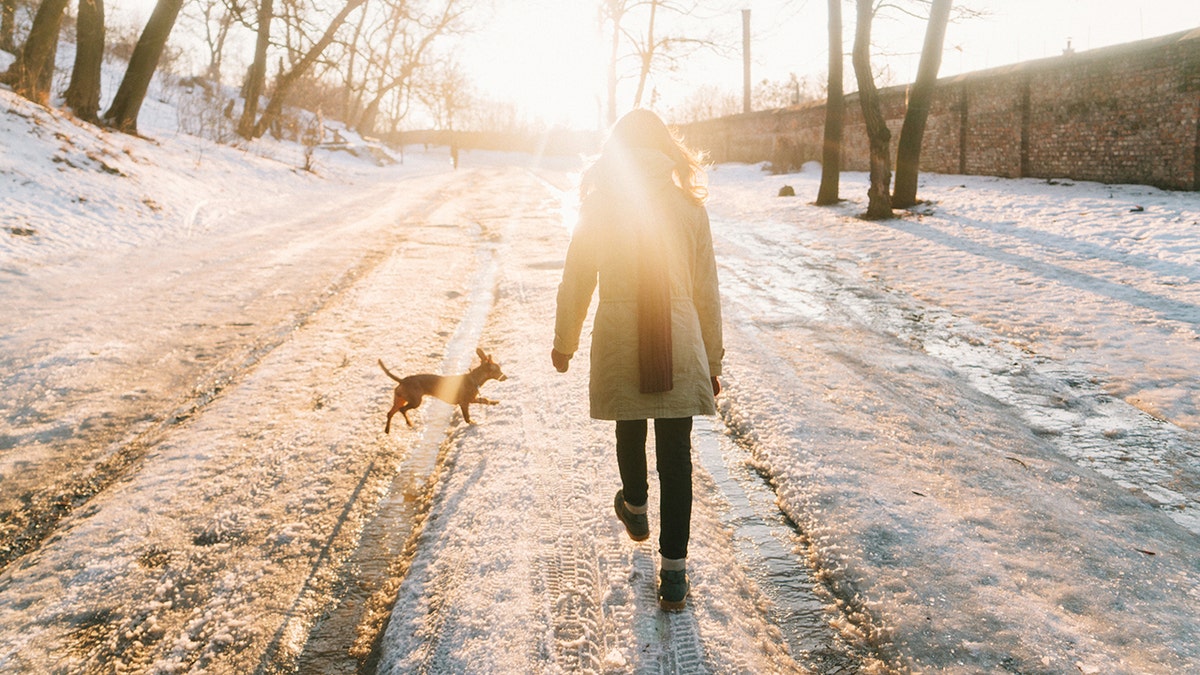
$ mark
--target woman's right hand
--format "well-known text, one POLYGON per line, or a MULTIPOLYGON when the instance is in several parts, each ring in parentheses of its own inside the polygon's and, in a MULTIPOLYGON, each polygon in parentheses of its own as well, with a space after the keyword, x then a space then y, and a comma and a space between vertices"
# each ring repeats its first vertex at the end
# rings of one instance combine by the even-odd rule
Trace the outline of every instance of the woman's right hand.
POLYGON ((718 396, 722 389, 719 379, 715 376, 712 376, 711 379, 712 388, 714 397, 718 396))
POLYGON ((559 373, 564 373, 568 371, 571 356, 562 353, 552 348, 551 357, 553 365, 559 373))

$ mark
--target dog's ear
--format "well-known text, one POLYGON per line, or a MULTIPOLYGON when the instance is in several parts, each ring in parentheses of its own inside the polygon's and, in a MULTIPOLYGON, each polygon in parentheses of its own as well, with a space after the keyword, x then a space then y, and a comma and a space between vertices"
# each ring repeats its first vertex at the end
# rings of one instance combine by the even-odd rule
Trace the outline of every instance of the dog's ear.
POLYGON ((482 361, 487 361, 488 358, 485 352, 481 348, 477 348, 476 352, 479 357, 482 361))

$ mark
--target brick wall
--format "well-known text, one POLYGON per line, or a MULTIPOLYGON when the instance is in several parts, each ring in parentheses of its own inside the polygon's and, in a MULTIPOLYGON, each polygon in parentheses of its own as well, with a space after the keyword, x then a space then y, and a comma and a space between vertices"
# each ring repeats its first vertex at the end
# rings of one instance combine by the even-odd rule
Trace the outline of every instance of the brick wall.
MULTIPOLYGON (((1200 190, 1200 28, 1164 37, 956 76, 939 80, 924 137, 921 161, 922 171, 1013 177, 1066 178, 1104 182, 1148 184, 1171 189, 1200 190)), ((794 168, 806 161, 820 161, 825 111, 823 103, 784 109, 749 113, 684 126, 682 130, 689 143, 708 151, 716 161, 769 162, 782 169, 794 168)), ((868 170, 867 140, 857 94, 847 95, 843 144, 843 169, 857 171, 868 170)), ((880 90, 881 104, 891 132, 893 157, 905 109, 906 85, 880 90)))

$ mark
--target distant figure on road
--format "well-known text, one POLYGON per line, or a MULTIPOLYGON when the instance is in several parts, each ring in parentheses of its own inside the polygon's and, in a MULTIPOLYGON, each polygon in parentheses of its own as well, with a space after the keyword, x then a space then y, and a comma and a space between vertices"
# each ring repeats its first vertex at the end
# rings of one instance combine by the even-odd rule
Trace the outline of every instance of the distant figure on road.
POLYGON ((569 246, 557 300, 556 331, 551 359, 558 372, 566 372, 579 343, 581 329, 598 282, 599 298, 591 341, 590 414, 595 419, 616 420, 616 450, 622 485, 613 502, 616 513, 635 542, 649 538, 646 443, 648 419, 654 419, 656 466, 660 481, 660 607, 670 611, 683 609, 689 589, 686 568, 692 498, 691 428, 693 415, 715 415, 723 346, 719 290, 708 215, 703 205, 707 193, 698 156, 677 139, 655 113, 637 109, 617 121, 599 159, 582 175, 580 219, 569 246))

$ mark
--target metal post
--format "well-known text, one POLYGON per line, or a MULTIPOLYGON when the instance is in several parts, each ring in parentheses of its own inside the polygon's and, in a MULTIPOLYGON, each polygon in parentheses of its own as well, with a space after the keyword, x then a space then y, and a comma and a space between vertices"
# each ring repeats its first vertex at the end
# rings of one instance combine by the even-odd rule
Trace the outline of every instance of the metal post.
POLYGON ((744 81, 743 104, 743 112, 747 113, 751 112, 751 73, 750 40, 750 9, 741 9, 743 28, 743 59, 744 81))

